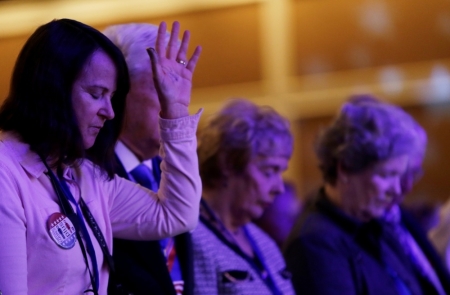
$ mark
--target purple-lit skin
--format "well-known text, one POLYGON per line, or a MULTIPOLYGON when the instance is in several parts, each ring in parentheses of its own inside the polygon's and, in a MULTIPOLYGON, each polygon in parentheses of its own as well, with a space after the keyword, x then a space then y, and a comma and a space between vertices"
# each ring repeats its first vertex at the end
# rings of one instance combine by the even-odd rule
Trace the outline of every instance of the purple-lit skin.
POLYGON ((404 197, 411 191, 415 183, 417 183, 423 174, 422 164, 425 157, 425 153, 427 144, 427 135, 424 129, 416 123, 411 127, 415 133, 416 140, 413 148, 409 155, 409 161, 407 170, 403 176, 401 184, 402 186, 402 193, 397 203, 402 203, 404 197))
MULTIPOLYGON (((403 197, 411 191, 415 183, 422 177, 423 173, 422 167, 423 157, 419 155, 411 155, 409 159, 408 169, 406 171, 402 177, 401 182, 402 193, 402 197, 403 197)), ((404 199, 402 199, 398 201, 400 202, 404 199)))
POLYGON ((284 192, 276 196, 272 204, 266 209, 261 217, 254 222, 274 239, 280 247, 281 247, 288 236, 302 207, 302 203, 296 194, 295 188, 285 182, 284 187, 284 192))
POLYGON ((383 216, 389 208, 395 204, 402 193, 401 183, 401 179, 406 171, 408 162, 408 156, 404 155, 379 162, 363 171, 359 173, 350 174, 340 171, 340 176, 338 176, 338 187, 341 197, 335 200, 340 208, 349 215, 354 217, 360 220, 367 221, 373 218, 378 218, 383 216))
POLYGON ((116 88, 117 75, 117 71, 111 58, 104 52, 100 50, 92 55, 91 59, 87 62, 78 78, 74 83, 72 90, 72 102, 74 111, 83 140, 84 147, 87 149, 93 146, 96 138, 106 120, 110 120, 114 117, 114 113, 111 102, 113 96, 116 88))
POLYGON ((234 175, 230 177, 229 185, 234 193, 234 197, 232 201, 231 209, 233 213, 234 219, 239 220, 241 224, 245 224, 256 218, 259 218, 267 207, 270 206, 277 195, 284 192, 284 187, 282 178, 282 174, 287 168, 289 159, 284 156, 273 155, 275 156, 254 156, 246 168, 245 174, 246 178, 241 175, 234 175))
POLYGON ((120 138, 140 159, 144 160, 149 159, 158 155, 160 144, 160 138, 159 129, 154 127, 158 125, 159 113, 161 108, 153 80, 153 74, 150 66, 142 73, 136 74, 130 78, 131 87, 126 100, 131 102, 126 105, 127 118, 122 132, 120 138))

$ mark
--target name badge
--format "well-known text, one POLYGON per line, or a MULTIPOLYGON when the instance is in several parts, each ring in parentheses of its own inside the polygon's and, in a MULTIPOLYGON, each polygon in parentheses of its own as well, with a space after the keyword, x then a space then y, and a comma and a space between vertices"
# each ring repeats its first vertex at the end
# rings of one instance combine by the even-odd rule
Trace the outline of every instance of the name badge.
POLYGON ((69 249, 74 247, 76 240, 76 233, 75 228, 73 224, 68 217, 61 213, 54 213, 50 215, 47 221, 47 228, 50 236, 57 245, 64 249, 69 249))

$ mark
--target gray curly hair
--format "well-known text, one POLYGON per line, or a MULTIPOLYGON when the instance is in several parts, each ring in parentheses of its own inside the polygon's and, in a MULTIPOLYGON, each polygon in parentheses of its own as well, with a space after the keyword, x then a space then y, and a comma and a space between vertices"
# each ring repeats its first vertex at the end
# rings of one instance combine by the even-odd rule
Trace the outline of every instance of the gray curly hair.
POLYGON ((398 106, 383 102, 370 95, 358 95, 350 98, 343 106, 332 124, 318 136, 315 146, 315 151, 319 161, 319 166, 325 181, 334 185, 337 178, 338 167, 349 173, 358 173, 378 162, 394 157, 407 154, 424 155, 426 144, 426 134, 422 127, 408 114, 398 106))
POLYGON ((224 179, 223 172, 225 168, 238 174, 243 172, 253 156, 260 155, 266 156, 273 155, 280 155, 290 158, 293 148, 293 137, 290 131, 289 121, 277 113, 273 108, 266 106, 258 106, 247 100, 243 99, 233 99, 228 102, 207 124, 201 131, 199 137, 198 154, 199 158, 200 172, 203 184, 206 187, 213 188, 224 179))

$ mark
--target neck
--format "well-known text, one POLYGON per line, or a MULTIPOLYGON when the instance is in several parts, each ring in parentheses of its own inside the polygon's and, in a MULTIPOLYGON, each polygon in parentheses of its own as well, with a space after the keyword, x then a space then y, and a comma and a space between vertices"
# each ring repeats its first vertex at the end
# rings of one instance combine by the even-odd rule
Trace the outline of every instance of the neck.
POLYGON ((325 187, 325 192, 328 198, 334 205, 340 209, 346 214, 351 217, 364 222, 369 220, 358 208, 355 204, 354 198, 349 197, 349 191, 348 193, 338 181, 336 185, 326 184, 325 187))
POLYGON ((326 183, 325 186, 325 192, 328 199, 330 201, 336 206, 339 208, 343 209, 342 206, 342 200, 341 195, 338 189, 334 186, 328 183, 326 183))
POLYGON ((221 190, 213 191, 203 190, 203 197, 213 212, 225 228, 228 233, 224 233, 231 243, 235 243, 244 253, 250 257, 254 257, 253 248, 245 234, 242 226, 249 222, 245 218, 239 219, 240 214, 233 209, 233 193, 227 190, 223 191, 221 190))
POLYGON ((208 190, 204 189, 203 194, 203 198, 207 203, 214 213, 219 219, 220 221, 230 233, 235 234, 239 232, 241 228, 246 222, 241 221, 237 218, 238 214, 233 213, 232 202, 230 196, 225 192, 208 190))

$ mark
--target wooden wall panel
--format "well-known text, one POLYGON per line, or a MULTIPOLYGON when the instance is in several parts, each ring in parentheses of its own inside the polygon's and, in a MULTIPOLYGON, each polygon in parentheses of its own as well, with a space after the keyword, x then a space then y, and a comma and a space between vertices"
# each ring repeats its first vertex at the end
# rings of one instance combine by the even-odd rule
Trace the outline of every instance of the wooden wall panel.
POLYGON ((26 37, 16 37, 14 38, 8 38, 0 39, 0 93, 0 103, 5 99, 9 91, 10 80, 13 68, 18 55, 22 47, 26 40, 26 37))
POLYGON ((130 20, 136 22, 147 22, 157 24, 163 20, 170 24, 175 20, 179 21, 184 29, 188 29, 192 32, 191 45, 202 44, 202 55, 196 70, 194 83, 196 87, 208 87, 238 83, 253 82, 261 80, 261 58, 260 5, 252 4, 225 8, 191 12, 175 15, 162 16, 157 18, 130 20))
POLYGON ((450 57, 450 2, 446 0, 431 0, 427 1, 417 0, 377 0, 371 1, 349 0, 323 0, 317 1, 294 1, 293 17, 294 21, 293 29, 295 48, 295 74, 300 75, 323 72, 338 71, 366 67, 370 67, 446 58, 450 57))
MULTIPOLYGON (((194 87, 207 87, 239 83, 253 82, 261 80, 262 75, 261 56, 260 8, 259 4, 252 4, 225 8, 191 12, 175 15, 162 16, 157 18, 141 19, 131 19, 125 22, 146 22, 158 24, 162 19, 170 24, 175 20, 181 21, 182 28, 191 30, 192 34, 191 44, 201 44, 203 49, 202 55, 195 74, 194 87)), ((30 35, 0 39, 0 69, 0 102, 7 95, 12 68, 21 47, 30 35)), ((96 27, 99 31, 114 23, 107 23, 96 27)))

